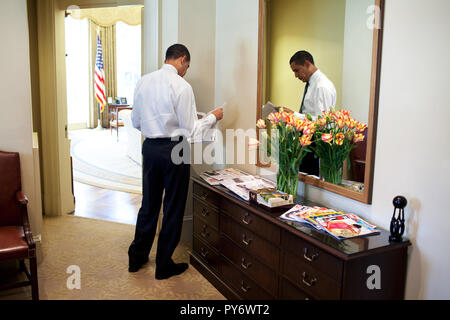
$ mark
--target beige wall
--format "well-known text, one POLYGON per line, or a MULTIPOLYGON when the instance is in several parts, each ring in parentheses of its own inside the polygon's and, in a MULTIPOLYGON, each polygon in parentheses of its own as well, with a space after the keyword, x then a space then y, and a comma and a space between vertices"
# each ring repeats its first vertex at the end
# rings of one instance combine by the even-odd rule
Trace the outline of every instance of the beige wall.
POLYGON ((64 15, 64 11, 59 10, 55 0, 38 0, 37 5, 37 26, 39 61, 41 127, 42 177, 43 184, 44 214, 51 216, 56 216, 69 213, 74 211, 74 199, 72 193, 70 153, 70 142, 67 136, 67 110, 65 64, 64 15))
POLYGON ((0 4, 0 38, 2 42, 2 50, 0 50, 0 69, 4 76, 0 78, 0 95, 3 100, 2 112, 4 119, 0 128, 0 150, 20 153, 23 192, 29 197, 29 214, 32 231, 35 236, 41 234, 42 224, 41 204, 39 200, 39 194, 36 194, 35 184, 36 174, 34 166, 32 132, 33 134, 30 70, 29 44, 26 0, 2 0, 0 4))
POLYGON ((345 8, 346 0, 277 0, 268 2, 267 8, 268 12, 268 47, 269 52, 268 57, 269 61, 268 70, 268 87, 266 99, 279 106, 286 106, 298 112, 302 100, 305 84, 296 79, 290 67, 289 62, 293 54, 301 50, 306 50, 314 56, 316 66, 334 83, 337 93, 337 107, 341 107, 342 95, 342 68, 344 40, 345 8))

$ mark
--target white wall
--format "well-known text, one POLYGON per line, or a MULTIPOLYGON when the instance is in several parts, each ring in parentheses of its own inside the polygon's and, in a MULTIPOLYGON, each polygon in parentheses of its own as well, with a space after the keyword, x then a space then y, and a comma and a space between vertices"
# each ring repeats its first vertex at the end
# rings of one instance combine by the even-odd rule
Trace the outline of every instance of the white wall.
POLYGON ((373 32, 367 26, 368 17, 366 13, 367 8, 373 4, 374 0, 346 0, 345 24, 344 39, 343 70, 342 93, 342 108, 352 111, 352 116, 359 121, 366 123, 368 122, 368 115, 370 95, 370 85, 372 66, 372 54, 373 32))
POLYGON ((142 25, 142 34, 143 42, 142 40, 143 57, 142 62, 143 60, 143 74, 146 74, 155 71, 159 69, 159 43, 160 39, 159 30, 159 11, 160 9, 158 0, 145 0, 144 5, 144 17, 142 25))
POLYGON ((216 19, 215 15, 216 11, 215 1, 207 0, 191 0, 187 1, 183 0, 179 4, 179 42, 187 46, 191 55, 191 63, 185 79, 192 85, 196 99, 197 109, 200 112, 209 112, 214 107, 215 69, 215 27, 216 19))
POLYGON ((41 233, 42 218, 41 213, 41 204, 38 200, 41 195, 36 195, 34 186, 35 172, 33 161, 33 154, 31 88, 30 76, 28 22, 26 0, 1 0, 0 5, 0 38, 2 42, 2 50, 0 50, 0 69, 2 73, 0 80, 0 95, 2 99, 2 112, 3 120, 0 129, 0 150, 20 153, 21 163, 22 189, 29 199, 28 210, 32 231, 35 236, 41 233))
MULTIPOLYGON (((219 125, 221 129, 246 129, 255 128, 257 96, 258 30, 259 0, 216 0, 216 36, 215 103, 218 107, 226 101, 227 105, 224 111, 224 118, 219 125)), ((235 165, 249 172, 256 172, 256 167, 247 165, 235 165)), ((225 152, 232 152, 232 148, 228 145, 225 152)))
POLYGON ((399 194, 404 195, 409 202, 405 211, 407 220, 406 235, 412 242, 409 259, 406 293, 406 299, 450 299, 450 278, 446 276, 450 267, 450 257, 447 250, 450 243, 448 204, 448 197, 450 193, 450 151, 448 139, 450 132, 448 122, 450 115, 448 92, 449 86, 450 62, 448 55, 450 48, 450 21, 448 17, 450 10, 450 2, 446 0, 433 0, 425 3, 419 0, 386 0, 384 41, 382 58, 381 83, 373 197, 373 205, 369 206, 307 186, 306 193, 311 199, 345 210, 350 210, 355 212, 384 228, 388 229, 393 210, 392 199, 399 194))
POLYGON ((161 43, 160 54, 161 58, 160 61, 160 65, 162 65, 164 61, 167 48, 176 43, 178 43, 179 35, 179 0, 166 0, 162 1, 161 8, 161 12, 160 19, 161 17, 160 26, 161 30, 160 31, 161 38, 160 43, 161 43))

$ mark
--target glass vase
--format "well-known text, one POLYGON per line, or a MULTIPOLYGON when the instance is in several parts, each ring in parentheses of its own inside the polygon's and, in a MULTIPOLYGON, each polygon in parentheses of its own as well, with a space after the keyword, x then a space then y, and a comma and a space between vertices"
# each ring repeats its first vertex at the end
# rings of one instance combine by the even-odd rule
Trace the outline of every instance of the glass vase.
POLYGON ((293 196, 294 202, 297 196, 297 190, 299 181, 298 180, 299 168, 300 164, 296 164, 292 165, 286 161, 279 164, 277 176, 277 190, 284 192, 293 196))
POLYGON ((321 158, 320 161, 320 172, 325 181, 336 185, 341 185, 342 183, 343 169, 343 162, 338 162, 340 161, 335 162, 326 160, 321 158))

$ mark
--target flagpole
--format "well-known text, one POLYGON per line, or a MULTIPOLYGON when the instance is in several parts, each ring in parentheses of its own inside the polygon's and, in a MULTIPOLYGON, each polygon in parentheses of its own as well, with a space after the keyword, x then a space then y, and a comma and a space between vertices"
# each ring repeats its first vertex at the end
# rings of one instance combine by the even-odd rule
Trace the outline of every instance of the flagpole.
POLYGON ((101 131, 102 130, 101 121, 100 105, 101 104, 97 102, 98 110, 98 124, 96 129, 97 131, 101 131))

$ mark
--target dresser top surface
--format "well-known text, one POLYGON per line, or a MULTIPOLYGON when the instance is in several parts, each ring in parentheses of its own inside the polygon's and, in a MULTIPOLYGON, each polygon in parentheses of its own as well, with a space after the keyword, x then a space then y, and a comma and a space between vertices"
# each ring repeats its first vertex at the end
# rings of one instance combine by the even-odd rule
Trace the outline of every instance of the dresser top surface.
MULTIPOLYGON (((196 183, 217 193, 248 211, 257 215, 300 237, 310 241, 323 249, 344 259, 349 259, 358 256, 364 255, 375 250, 387 251, 396 249, 400 247, 410 246, 410 242, 406 239, 398 243, 393 243, 389 241, 390 232, 378 228, 378 233, 373 235, 348 239, 344 240, 339 240, 322 231, 317 230, 307 225, 297 224, 295 228, 279 218, 287 209, 272 212, 261 207, 250 203, 242 199, 229 190, 222 186, 212 186, 207 183, 200 177, 193 176, 191 179, 196 183)), ((317 203, 312 202, 301 197, 296 198, 296 204, 324 207, 317 203)))

